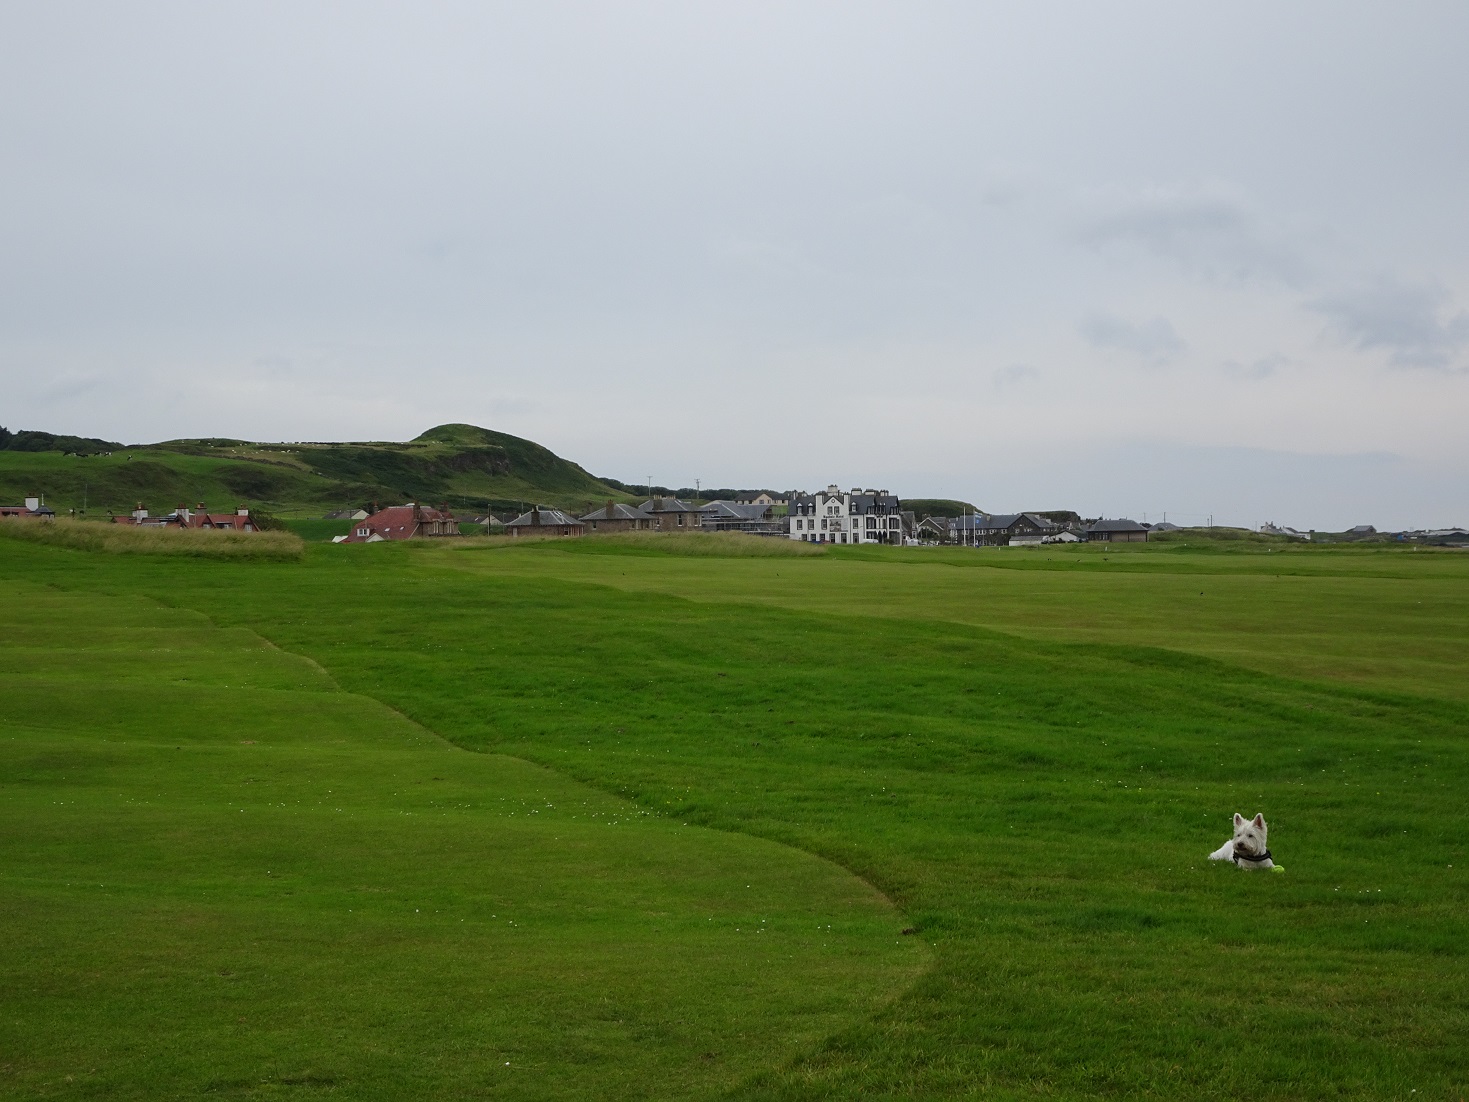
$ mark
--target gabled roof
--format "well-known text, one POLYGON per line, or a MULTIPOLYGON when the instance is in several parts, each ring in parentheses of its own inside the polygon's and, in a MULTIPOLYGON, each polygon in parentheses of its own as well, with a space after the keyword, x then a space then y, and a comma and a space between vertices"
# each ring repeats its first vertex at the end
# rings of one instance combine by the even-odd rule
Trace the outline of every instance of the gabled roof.
MULTIPOLYGON (((615 503, 610 503, 584 515, 580 519, 584 521, 611 521, 615 520, 644 521, 649 520, 649 514, 625 504, 615 503)), ((542 509, 543 518, 547 511, 542 509)))
POLYGON ((1013 526, 1024 514, 996 514, 990 515, 969 513, 950 519, 950 527, 959 530, 1003 530, 1013 526))
POLYGON ((741 503, 718 500, 702 507, 699 511, 713 517, 746 521, 755 521, 764 519, 769 514, 770 506, 761 504, 741 503))
POLYGON ((578 527, 583 526, 581 521, 560 510, 546 508, 544 509, 533 509, 506 523, 506 527, 569 526, 578 527))
POLYGON ((698 512, 698 510, 673 497, 658 497, 642 503, 638 508, 646 514, 663 513, 698 512))

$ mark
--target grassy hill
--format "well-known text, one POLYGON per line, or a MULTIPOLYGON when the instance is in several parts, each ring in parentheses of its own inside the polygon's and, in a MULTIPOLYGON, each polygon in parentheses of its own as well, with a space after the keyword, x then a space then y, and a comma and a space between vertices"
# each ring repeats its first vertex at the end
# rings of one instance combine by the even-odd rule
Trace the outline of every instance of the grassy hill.
POLYGON ((971 503, 952 499, 934 499, 915 498, 901 500, 904 509, 913 511, 920 519, 926 516, 941 517, 959 517, 963 515, 984 512, 971 503))
POLYGON ((457 509, 516 509, 522 502, 564 507, 582 507, 608 499, 629 500, 628 495, 596 479, 584 469, 531 441, 468 424, 440 425, 407 442, 295 443, 270 444, 219 438, 182 439, 147 445, 124 446, 33 432, 15 433, 12 442, 57 443, 52 450, 0 449, 0 502, 41 495, 60 513, 85 509, 90 515, 131 511, 139 500, 154 513, 168 511, 181 502, 204 502, 218 510, 245 504, 281 515, 307 515, 333 509, 402 502, 445 503, 457 509), (95 450, 76 450, 79 444, 106 446, 95 450))

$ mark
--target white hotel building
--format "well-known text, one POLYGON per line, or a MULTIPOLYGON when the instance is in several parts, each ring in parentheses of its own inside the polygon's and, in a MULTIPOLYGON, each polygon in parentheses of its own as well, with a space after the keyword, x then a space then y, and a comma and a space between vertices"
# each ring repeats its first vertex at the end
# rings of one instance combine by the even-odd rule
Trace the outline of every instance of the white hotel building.
POLYGON ((811 496, 800 492, 791 496, 788 516, 789 538, 806 542, 839 543, 874 543, 901 544, 903 540, 902 518, 899 498, 882 490, 863 490, 855 488, 845 494, 834 485, 811 496))

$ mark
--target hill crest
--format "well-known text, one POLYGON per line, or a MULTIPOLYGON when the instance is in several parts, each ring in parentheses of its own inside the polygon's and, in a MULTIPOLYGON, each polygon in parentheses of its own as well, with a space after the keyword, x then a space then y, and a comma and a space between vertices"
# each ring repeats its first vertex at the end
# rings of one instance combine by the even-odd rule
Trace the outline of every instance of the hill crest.
POLYGON ((53 509, 97 513, 130 511, 140 502, 153 511, 167 511, 182 502, 228 507, 240 504, 288 515, 412 500, 480 511, 519 508, 523 503, 575 509, 605 500, 625 500, 629 496, 536 442, 470 424, 452 423, 436 426, 407 442, 256 442, 227 438, 188 438, 103 450, 62 450, 81 438, 31 432, 13 434, 30 441, 58 442, 54 449, 0 450, 0 500, 45 495, 53 509))

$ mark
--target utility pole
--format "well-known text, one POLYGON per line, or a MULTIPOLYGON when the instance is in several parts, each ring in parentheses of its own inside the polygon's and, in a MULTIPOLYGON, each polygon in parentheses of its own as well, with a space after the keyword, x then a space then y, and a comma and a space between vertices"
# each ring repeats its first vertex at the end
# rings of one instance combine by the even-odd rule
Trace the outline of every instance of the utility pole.
POLYGON ((697 478, 695 479, 696 487, 696 494, 695 503, 697 504, 701 499, 701 480, 697 478))

